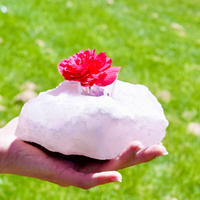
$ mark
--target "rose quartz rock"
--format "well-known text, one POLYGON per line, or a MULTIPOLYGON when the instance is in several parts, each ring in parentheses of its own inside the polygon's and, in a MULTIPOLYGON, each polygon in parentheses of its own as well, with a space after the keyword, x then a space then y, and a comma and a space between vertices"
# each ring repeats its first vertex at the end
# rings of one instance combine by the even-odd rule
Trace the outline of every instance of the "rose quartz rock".
POLYGON ((31 100, 24 105, 20 114, 17 128, 15 133, 17 137, 25 141, 34 142, 46 148, 51 151, 58 152, 67 155, 73 154, 86 156, 98 159, 110 159, 114 158, 126 147, 129 142, 137 140, 141 141, 145 147, 158 143, 164 138, 168 124, 161 106, 157 100, 145 86, 139 85, 135 85, 117 80, 115 83, 115 88, 110 98, 109 86, 105 88, 99 88, 100 94, 104 89, 104 94, 93 96, 85 95, 85 91, 80 91, 80 83, 76 82, 64 81, 55 89, 40 93, 39 96, 31 100))

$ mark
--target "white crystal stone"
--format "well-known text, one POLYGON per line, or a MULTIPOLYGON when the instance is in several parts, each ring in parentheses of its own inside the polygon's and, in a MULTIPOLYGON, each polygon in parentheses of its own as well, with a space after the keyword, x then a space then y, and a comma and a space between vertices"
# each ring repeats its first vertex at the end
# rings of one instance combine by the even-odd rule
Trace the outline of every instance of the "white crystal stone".
POLYGON ((17 137, 25 141, 33 142, 39 144, 49 150, 55 152, 59 152, 66 155, 76 154, 98 159, 108 159, 115 158, 126 146, 130 141, 140 140, 145 147, 158 143, 164 138, 168 124, 161 106, 157 100, 145 86, 140 85, 136 85, 116 80, 115 87, 112 97, 105 95, 95 97, 81 94, 80 86, 78 82, 64 81, 55 89, 40 93, 39 96, 31 100, 24 105, 20 114, 17 128, 15 133, 17 137))

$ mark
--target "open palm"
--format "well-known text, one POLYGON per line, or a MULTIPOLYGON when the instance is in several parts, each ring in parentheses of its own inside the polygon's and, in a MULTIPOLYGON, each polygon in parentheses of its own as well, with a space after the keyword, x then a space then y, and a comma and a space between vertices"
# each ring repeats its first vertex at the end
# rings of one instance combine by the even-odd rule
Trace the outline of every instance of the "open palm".
POLYGON ((160 144, 143 149, 142 144, 138 141, 134 141, 127 145, 127 147, 119 154, 117 158, 109 160, 97 160, 81 156, 67 156, 57 153, 51 152, 38 145, 27 143, 18 139, 14 134, 15 129, 17 124, 18 118, 17 117, 0 130, 0 173, 6 173, 36 178, 54 183, 64 187, 71 186, 87 189, 99 185, 122 180, 121 174, 117 170, 121 169, 149 161, 159 156, 166 155, 167 153, 165 147, 160 144))

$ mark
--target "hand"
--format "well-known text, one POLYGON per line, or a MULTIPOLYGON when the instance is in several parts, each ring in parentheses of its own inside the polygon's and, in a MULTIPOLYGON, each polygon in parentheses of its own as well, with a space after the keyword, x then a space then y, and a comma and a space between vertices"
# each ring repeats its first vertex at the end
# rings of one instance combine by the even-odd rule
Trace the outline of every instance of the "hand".
POLYGON ((4 127, 5 128, 0 129, 0 174, 12 174, 36 178, 54 183, 64 187, 71 186, 87 189, 103 184, 116 181, 121 182, 122 178, 121 174, 117 170, 136 165, 142 163, 150 161, 159 156, 166 155, 167 153, 165 147, 160 144, 143 149, 142 144, 138 141, 131 142, 119 155, 117 158, 105 161, 103 161, 92 159, 82 156, 65 156, 58 153, 53 153, 37 145, 24 142, 17 138, 14 133, 19 118, 15 118, 4 127))

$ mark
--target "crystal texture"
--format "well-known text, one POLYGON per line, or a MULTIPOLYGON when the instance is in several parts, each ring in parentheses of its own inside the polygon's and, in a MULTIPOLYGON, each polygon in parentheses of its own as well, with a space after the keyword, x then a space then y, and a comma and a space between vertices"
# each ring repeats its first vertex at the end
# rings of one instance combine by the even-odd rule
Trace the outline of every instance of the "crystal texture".
POLYGON ((39 94, 39 96, 29 101, 24 105, 20 114, 18 123, 15 134, 19 138, 25 141, 33 142, 39 144, 49 150, 54 152, 58 152, 67 155, 75 154, 76 155, 82 155, 93 158, 102 160, 115 158, 131 141, 141 141, 145 147, 159 143, 164 138, 168 124, 160 104, 148 89, 148 88, 142 85, 135 85, 117 80, 114 88, 112 92, 107 92, 106 90, 110 91, 110 85, 104 88, 94 89, 95 96, 89 95, 93 93, 89 91, 87 96, 87 92, 81 90, 80 82, 70 81, 64 81, 56 88, 39 94))

